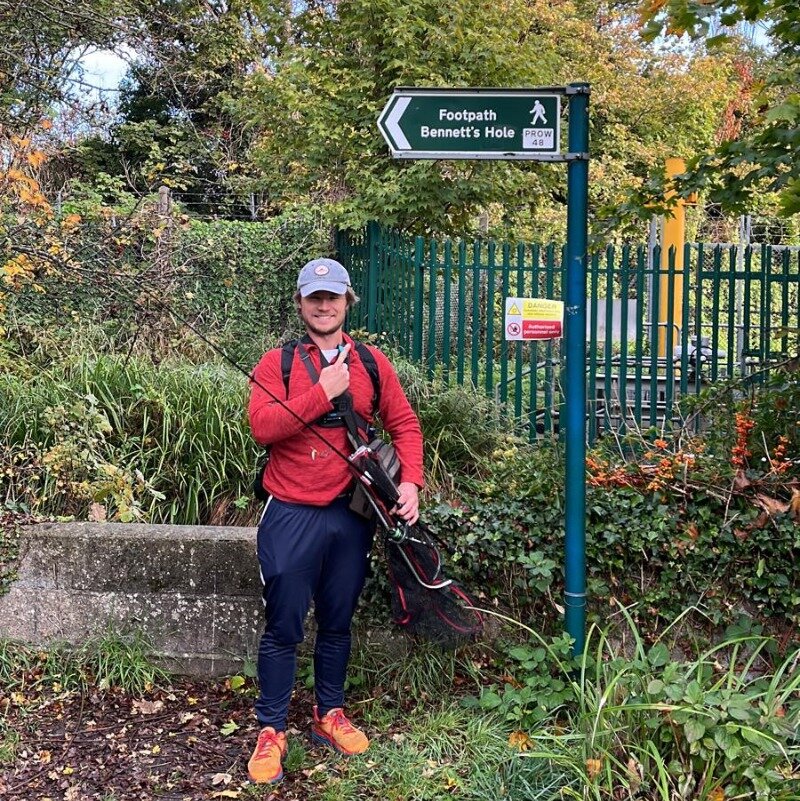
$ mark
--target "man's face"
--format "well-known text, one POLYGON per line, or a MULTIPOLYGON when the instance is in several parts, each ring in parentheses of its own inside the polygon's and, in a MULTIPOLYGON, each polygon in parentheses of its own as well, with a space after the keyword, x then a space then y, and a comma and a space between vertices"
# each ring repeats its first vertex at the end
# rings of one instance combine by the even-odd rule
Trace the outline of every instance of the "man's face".
POLYGON ((325 291, 317 291, 304 298, 300 297, 300 316, 309 331, 314 334, 324 336, 334 333, 342 328, 347 310, 347 303, 345 295, 339 295, 325 291))

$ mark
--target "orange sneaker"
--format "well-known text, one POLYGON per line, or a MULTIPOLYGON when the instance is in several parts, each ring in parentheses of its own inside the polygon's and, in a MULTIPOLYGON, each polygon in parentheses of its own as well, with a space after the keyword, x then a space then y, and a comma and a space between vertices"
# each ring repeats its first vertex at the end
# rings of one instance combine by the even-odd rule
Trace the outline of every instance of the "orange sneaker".
POLYGON ((282 761, 287 751, 286 736, 284 732, 278 732, 272 727, 264 727, 260 731, 255 749, 248 763, 248 772, 250 777, 255 783, 272 784, 279 782, 283 777, 282 761))
POLYGON ((316 743, 326 745, 345 755, 353 755, 365 752, 369 746, 369 741, 365 734, 353 726, 346 717, 341 707, 333 709, 320 719, 318 712, 318 707, 314 706, 313 712, 314 722, 312 728, 312 740, 316 743))

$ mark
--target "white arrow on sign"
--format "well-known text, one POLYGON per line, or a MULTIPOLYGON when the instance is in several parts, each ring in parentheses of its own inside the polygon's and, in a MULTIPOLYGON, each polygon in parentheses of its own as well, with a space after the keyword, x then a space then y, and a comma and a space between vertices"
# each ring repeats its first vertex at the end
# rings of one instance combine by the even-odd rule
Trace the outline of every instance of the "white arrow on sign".
POLYGON ((410 96, 401 96, 390 112, 385 121, 386 130, 393 139, 397 143, 398 149, 411 149, 411 146, 405 135, 399 125, 399 121, 412 99, 410 96))

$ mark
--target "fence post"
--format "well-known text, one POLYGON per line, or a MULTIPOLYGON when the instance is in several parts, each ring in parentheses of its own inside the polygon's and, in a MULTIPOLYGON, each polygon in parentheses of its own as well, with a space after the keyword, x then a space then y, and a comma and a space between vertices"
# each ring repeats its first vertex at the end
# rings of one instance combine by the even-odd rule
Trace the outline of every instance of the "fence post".
POLYGON ((412 348, 412 357, 415 362, 422 362, 422 336, 424 304, 424 276, 423 269, 424 247, 424 237, 416 236, 414 243, 414 312, 413 316, 414 322, 412 348))
POLYGON ((157 239, 154 256, 155 273, 160 286, 158 290, 165 289, 168 280, 169 266, 172 244, 171 192, 169 187, 163 185, 159 187, 158 210, 158 227, 160 234, 157 239))
MULTIPOLYGON (((673 357, 669 350, 667 332, 680 317, 683 300, 683 266, 686 218, 685 211, 686 201, 679 196, 671 209, 671 213, 664 217, 662 231, 662 259, 659 267, 658 278, 660 285, 660 306, 656 309, 660 327, 658 333, 658 356, 666 358, 668 364, 673 357), (670 267, 670 255, 674 251, 674 264, 670 267)), ((685 172, 686 168, 684 160, 679 158, 666 158, 665 173, 668 181, 685 172)), ((665 201, 670 201, 677 193, 671 188, 665 193, 665 201)))
MULTIPOLYGON (((735 285, 736 289, 735 308, 736 316, 735 320, 736 328, 736 361, 739 366, 741 376, 746 376, 746 365, 744 353, 745 346, 744 325, 745 310, 743 288, 744 284, 736 280, 735 285)), ((745 267, 745 252, 750 244, 752 228, 752 219, 750 215, 741 215, 740 220, 737 253, 736 272, 741 276, 745 267)))
POLYGON ((378 333, 377 318, 378 284, 380 269, 380 259, 381 229, 379 223, 375 221, 370 221, 367 226, 368 271, 366 284, 367 314, 366 326, 369 333, 378 333))
POLYGON ((163 185, 159 187, 159 200, 158 207, 159 215, 163 217, 169 213, 171 205, 170 191, 169 187, 163 185))

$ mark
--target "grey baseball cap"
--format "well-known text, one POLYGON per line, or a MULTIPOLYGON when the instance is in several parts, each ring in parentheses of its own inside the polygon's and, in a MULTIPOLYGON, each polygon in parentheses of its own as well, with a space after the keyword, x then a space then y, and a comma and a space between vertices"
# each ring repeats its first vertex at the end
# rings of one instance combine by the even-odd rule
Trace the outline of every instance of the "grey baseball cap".
POLYGON ((347 271, 342 264, 335 260, 327 258, 319 258, 308 262, 301 270, 298 277, 297 288, 303 298, 317 291, 326 291, 343 296, 350 286, 350 279, 347 271))

